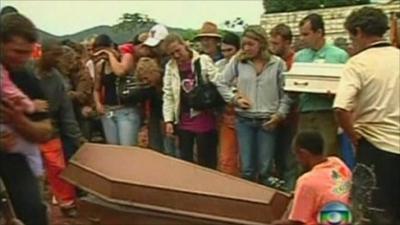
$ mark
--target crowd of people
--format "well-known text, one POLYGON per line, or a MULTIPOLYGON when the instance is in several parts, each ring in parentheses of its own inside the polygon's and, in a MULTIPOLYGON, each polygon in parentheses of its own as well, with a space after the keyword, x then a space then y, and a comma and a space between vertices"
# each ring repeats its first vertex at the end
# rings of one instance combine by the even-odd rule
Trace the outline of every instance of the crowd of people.
POLYGON ((75 217, 78 212, 76 206, 77 197, 76 188, 59 177, 71 157, 84 142, 92 142, 128 146, 140 146, 140 132, 146 128, 149 142, 142 146, 171 156, 267 186, 295 193, 289 219, 273 222, 282 225, 316 225, 319 210, 328 202, 339 201, 349 205, 362 224, 399 224, 400 218, 400 51, 383 38, 390 22, 381 9, 366 7, 353 11, 346 19, 344 26, 351 40, 351 49, 342 49, 326 41, 324 21, 320 15, 313 13, 302 19, 298 25, 302 49, 293 49, 293 36, 290 27, 284 24, 277 24, 270 32, 257 25, 248 26, 240 36, 233 32, 221 32, 213 22, 205 22, 194 40, 185 40, 178 34, 170 33, 164 25, 156 24, 149 31, 136 36, 132 41, 118 45, 106 34, 97 35, 90 43, 83 44, 70 41, 41 40, 40 52, 32 53, 39 41, 35 26, 27 17, 6 6, 1 13, 0 43, 1 47, 1 123, 0 177, 8 191, 18 217, 27 225, 48 225, 46 206, 40 193, 46 178, 53 194, 53 202, 58 204, 65 216, 75 217), (286 92, 284 74, 295 62, 345 64, 336 95, 286 92), (200 87, 207 85, 207 91, 217 90, 221 99, 217 105, 206 107, 193 100, 200 87), (351 146, 356 156, 356 165, 344 164, 341 140, 351 146), (373 187, 364 186, 365 171, 370 171, 373 177, 373 187), (200 42, 200 49, 190 43, 200 42))

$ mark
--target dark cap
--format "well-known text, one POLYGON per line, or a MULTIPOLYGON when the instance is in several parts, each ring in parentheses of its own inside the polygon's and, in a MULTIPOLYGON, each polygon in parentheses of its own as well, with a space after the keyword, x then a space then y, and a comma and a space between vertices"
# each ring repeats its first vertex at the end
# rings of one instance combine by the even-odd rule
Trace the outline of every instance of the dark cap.
POLYGON ((234 33, 230 32, 227 32, 227 33, 223 35, 222 42, 222 43, 230 45, 235 46, 236 49, 240 49, 240 37, 234 33))

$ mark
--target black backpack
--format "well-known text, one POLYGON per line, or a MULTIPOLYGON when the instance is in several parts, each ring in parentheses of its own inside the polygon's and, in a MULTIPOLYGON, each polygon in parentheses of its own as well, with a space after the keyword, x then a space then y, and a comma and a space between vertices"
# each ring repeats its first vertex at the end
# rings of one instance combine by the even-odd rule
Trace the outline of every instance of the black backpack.
POLYGON ((200 58, 194 62, 195 73, 197 81, 197 85, 192 91, 188 93, 188 105, 189 107, 199 111, 207 109, 211 109, 223 106, 225 102, 214 84, 207 79, 206 82, 201 74, 201 69, 200 58))

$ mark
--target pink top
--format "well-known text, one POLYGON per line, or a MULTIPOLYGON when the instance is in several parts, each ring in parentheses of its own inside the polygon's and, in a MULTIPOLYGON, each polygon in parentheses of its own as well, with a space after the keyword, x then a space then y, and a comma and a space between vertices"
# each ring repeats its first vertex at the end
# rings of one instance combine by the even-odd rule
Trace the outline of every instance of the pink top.
POLYGON ((32 113, 35 111, 35 107, 33 103, 10 79, 8 71, 1 65, 0 66, 0 74, 1 94, 1 98, 6 98, 4 99, 10 100, 15 104, 23 107, 24 111, 28 113, 32 113))
POLYGON ((215 117, 213 113, 214 112, 205 111, 204 112, 200 112, 200 114, 190 117, 192 116, 188 113, 182 113, 181 115, 181 119, 179 125, 179 129, 184 130, 190 131, 196 133, 203 133, 215 130, 215 123, 216 125, 215 117))
POLYGON ((195 74, 192 70, 192 65, 191 61, 189 61, 179 66, 181 81, 181 112, 179 124, 179 129, 184 130, 190 131, 196 133, 203 133, 211 131, 216 129, 216 121, 215 116, 212 110, 206 110, 201 112, 195 111, 189 108, 187 104, 187 95, 195 88, 196 84, 195 74))
POLYGON ((349 195, 351 184, 351 172, 343 162, 338 157, 329 157, 326 162, 317 165, 310 171, 301 176, 297 181, 292 209, 289 218, 292 221, 298 221, 308 225, 318 225, 317 218, 320 211, 327 203, 337 201, 347 204, 349 203, 349 195))
MULTIPOLYGON (((8 149, 13 153, 21 153, 25 156, 30 167, 35 176, 43 176, 43 164, 38 145, 27 140, 22 137, 11 127, 6 124, 0 123, 0 132, 10 131, 16 134, 16 142, 12 149, 8 149)), ((20 106, 27 113, 32 113, 35 111, 35 107, 33 103, 11 80, 8 71, 0 63, 0 80, 1 92, 0 94, 2 99, 6 99, 12 101, 16 105, 20 106)))

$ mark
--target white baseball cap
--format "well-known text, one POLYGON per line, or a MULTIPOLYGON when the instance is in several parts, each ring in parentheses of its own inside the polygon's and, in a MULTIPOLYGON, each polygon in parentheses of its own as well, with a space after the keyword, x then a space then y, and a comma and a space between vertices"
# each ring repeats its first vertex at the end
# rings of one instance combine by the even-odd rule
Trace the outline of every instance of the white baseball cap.
POLYGON ((151 46, 149 47, 154 47, 158 45, 168 34, 168 30, 167 29, 164 25, 158 24, 157 24, 150 29, 149 33, 149 37, 144 41, 144 45, 151 46))

